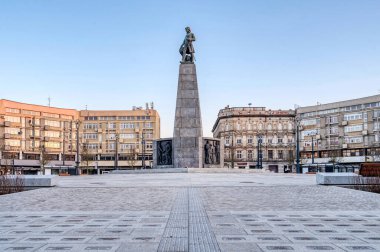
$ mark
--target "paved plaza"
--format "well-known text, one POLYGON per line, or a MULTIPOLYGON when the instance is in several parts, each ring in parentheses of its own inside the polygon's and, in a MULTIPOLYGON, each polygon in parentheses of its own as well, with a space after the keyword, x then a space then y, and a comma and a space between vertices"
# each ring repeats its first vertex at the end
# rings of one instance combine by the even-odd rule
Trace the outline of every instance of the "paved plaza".
POLYGON ((96 176, 82 176, 60 177, 57 187, 40 189, 0 196, 0 251, 198 251, 380 251, 380 195, 332 186, 316 186, 314 175, 240 173, 161 173, 159 174, 111 174, 96 176))

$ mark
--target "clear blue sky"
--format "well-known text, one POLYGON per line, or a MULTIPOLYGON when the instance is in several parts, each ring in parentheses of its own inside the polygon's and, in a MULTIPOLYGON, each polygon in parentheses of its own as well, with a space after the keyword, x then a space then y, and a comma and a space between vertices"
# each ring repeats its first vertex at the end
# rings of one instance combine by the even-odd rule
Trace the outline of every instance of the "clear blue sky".
POLYGON ((184 26, 191 26, 197 38, 195 45, 204 134, 209 136, 219 110, 225 106, 245 106, 249 103, 274 109, 291 109, 296 104, 304 106, 379 94, 380 90, 380 0, 289 0, 181 1, 163 0, 157 1, 97 0, 1 0, 0 5, 0 98, 45 105, 50 95, 52 106, 82 109, 87 105, 89 109, 129 109, 134 105, 144 106, 145 102, 153 101, 161 116, 163 137, 172 136, 179 61, 178 49, 185 35, 184 26))

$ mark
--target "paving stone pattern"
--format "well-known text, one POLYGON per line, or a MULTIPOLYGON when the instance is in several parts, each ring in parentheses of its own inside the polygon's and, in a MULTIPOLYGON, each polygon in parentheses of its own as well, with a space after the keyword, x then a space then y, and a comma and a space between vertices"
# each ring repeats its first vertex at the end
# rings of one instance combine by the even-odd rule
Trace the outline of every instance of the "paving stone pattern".
MULTIPOLYGON (((343 188, 310 185, 310 177, 268 176, 218 174, 199 177, 188 174, 171 174, 166 177, 141 174, 128 181, 128 187, 117 177, 120 187, 109 187, 115 176, 88 177, 99 183, 97 187, 71 187, 65 182, 63 187, 40 189, 13 194, 0 196, 0 251, 189 251, 326 251, 380 251, 380 195, 343 188), (176 181, 175 186, 170 186, 169 181, 176 181)), ((79 178, 70 181, 80 181, 86 178, 79 178)))

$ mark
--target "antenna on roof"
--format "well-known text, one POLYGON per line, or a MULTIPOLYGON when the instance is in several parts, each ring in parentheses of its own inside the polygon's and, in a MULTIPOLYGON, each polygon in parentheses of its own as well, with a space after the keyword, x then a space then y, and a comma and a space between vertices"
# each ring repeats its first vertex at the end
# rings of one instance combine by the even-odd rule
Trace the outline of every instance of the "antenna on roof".
POLYGON ((51 97, 49 95, 48 100, 48 105, 50 108, 51 104, 51 97))
POLYGON ((87 110, 87 103, 85 106, 85 110, 87 110))

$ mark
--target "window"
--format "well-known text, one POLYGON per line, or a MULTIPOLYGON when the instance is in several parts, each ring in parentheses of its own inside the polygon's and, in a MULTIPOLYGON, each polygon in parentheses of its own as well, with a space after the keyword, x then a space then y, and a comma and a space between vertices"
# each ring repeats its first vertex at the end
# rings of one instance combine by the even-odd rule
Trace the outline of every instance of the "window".
POLYGON ((380 122, 375 122, 374 125, 374 130, 378 130, 376 131, 380 130, 380 122))
POLYGON ((124 133, 119 135, 120 137, 120 139, 131 139, 135 138, 135 134, 133 133, 124 133))
POLYGON ((114 133, 111 133, 107 134, 107 139, 110 140, 115 140, 116 138, 116 134, 114 133))
POLYGON ((4 116, 5 121, 13 122, 15 123, 19 123, 21 122, 21 118, 19 117, 8 116, 4 116))
POLYGON ((313 129, 311 130, 305 130, 301 132, 301 136, 302 140, 305 136, 314 136, 320 133, 320 129, 313 129))
POLYGON ((109 151, 110 150, 115 150, 115 143, 108 143, 107 147, 109 151))
POLYGON ((146 143, 146 149, 150 149, 149 150, 153 149, 153 144, 151 143, 146 143))
POLYGON ((139 145, 135 143, 123 143, 125 144, 121 144, 120 147, 122 150, 133 150, 139 148, 139 145))
POLYGON ((282 129, 282 124, 280 122, 277 127, 277 128, 280 132, 282 129))
POLYGON ((240 137, 239 136, 236 140, 237 145, 238 144, 242 144, 242 138, 240 137))
POLYGON ((22 114, 30 115, 39 116, 40 114, 40 112, 33 111, 27 110, 22 110, 22 114))
POLYGON ((108 123, 107 126, 108 129, 116 129, 116 123, 108 123))
POLYGON ((20 110, 19 109, 11 108, 6 108, 6 112, 10 113, 19 114, 20 112, 20 110))
POLYGON ((263 129, 263 125, 260 123, 258 126, 258 130, 262 130, 263 129))
POLYGON ((236 125, 236 129, 239 130, 241 130, 241 127, 240 123, 237 123, 236 125))
POLYGON ((60 136, 60 132, 54 131, 45 131, 44 134, 45 137, 59 138, 60 136))
POLYGON ((120 123, 120 129, 131 129, 135 128, 135 124, 133 123, 120 123))
POLYGON ((373 117, 375 118, 380 117, 380 110, 374 110, 373 113, 373 117))
POLYGON ((230 138, 231 137, 227 136, 225 138, 225 145, 227 145, 227 147, 230 143, 230 138))
POLYGON ((59 114, 55 114, 43 112, 42 115, 43 116, 53 118, 59 118, 59 114))
POLYGON ((328 123, 333 124, 338 123, 338 117, 336 116, 330 116, 328 119, 328 123))
POLYGON ((60 122, 58 121, 45 120, 45 125, 53 127, 60 127, 60 122))
POLYGON ((22 141, 18 140, 5 139, 5 145, 14 146, 21 146, 21 142, 22 141))
POLYGON ((273 159, 273 150, 268 150, 268 159, 273 159))
POLYGON ((12 128, 6 127, 5 129, 4 127, 5 133, 6 133, 14 135, 18 135, 20 133, 20 129, 18 128, 12 128))
POLYGON ((273 143, 273 139, 272 138, 268 138, 268 143, 271 144, 273 143))
POLYGON ((351 132, 362 131, 363 129, 363 125, 359 124, 361 125, 352 125, 344 127, 344 131, 347 133, 347 132, 351 132))
POLYGON ((301 121, 301 125, 306 126, 312 125, 316 125, 317 123, 317 119, 313 118, 315 119, 306 119, 301 121))
POLYGON ((270 130, 268 131, 272 130, 272 125, 270 124, 267 125, 267 130, 270 130))
POLYGON ((362 143, 363 141, 363 137, 361 136, 359 137, 345 137, 345 143, 362 143))
POLYGON ((146 122, 144 126, 146 128, 153 128, 153 123, 151 122, 146 122))
POLYGON ((339 145, 339 138, 337 137, 332 137, 330 138, 329 139, 329 144, 332 145, 339 145))
POLYGON ((87 148, 89 150, 97 150, 99 147, 100 146, 96 143, 87 143, 83 145, 86 147, 84 148, 87 148))
POLYGON ((248 158, 249 160, 253 160, 253 150, 248 150, 248 158))
POLYGON ((61 115, 61 117, 62 119, 71 120, 73 119, 73 116, 65 115, 61 115))
POLYGON ((84 125, 84 129, 98 129, 98 124, 94 123, 85 123, 84 125))
POLYGON ((46 148, 60 148, 60 143, 58 142, 46 142, 45 145, 46 148))
POLYGON ((147 132, 148 133, 144 133, 144 137, 147 139, 153 139, 153 133, 147 132))
POLYGON ((248 144, 252 144, 253 142, 253 137, 252 136, 248 136, 247 142, 248 144))
POLYGON ((345 121, 358 120, 362 119, 362 113, 356 113, 352 114, 346 114, 344 115, 344 119, 345 121))
POLYGON ((100 115, 99 120, 106 121, 115 121, 116 120, 116 116, 101 116, 100 115))
POLYGON ((84 118, 86 119, 84 120, 98 120, 98 117, 96 116, 89 116, 84 118))
POLYGON ((238 150, 237 149, 236 154, 237 159, 242 159, 242 151, 240 150, 238 150))
POLYGON ((279 143, 283 143, 283 139, 282 138, 278 138, 277 142, 279 143))
POLYGON ((98 137, 99 136, 95 133, 85 133, 84 135, 83 133, 83 138, 86 139, 97 139, 98 137))
POLYGON ((339 130, 338 126, 334 126, 329 128, 329 133, 332 134, 336 134, 334 135, 339 134, 339 130))
POLYGON ((283 159, 283 150, 278 150, 277 154, 278 152, 278 159, 283 159))

